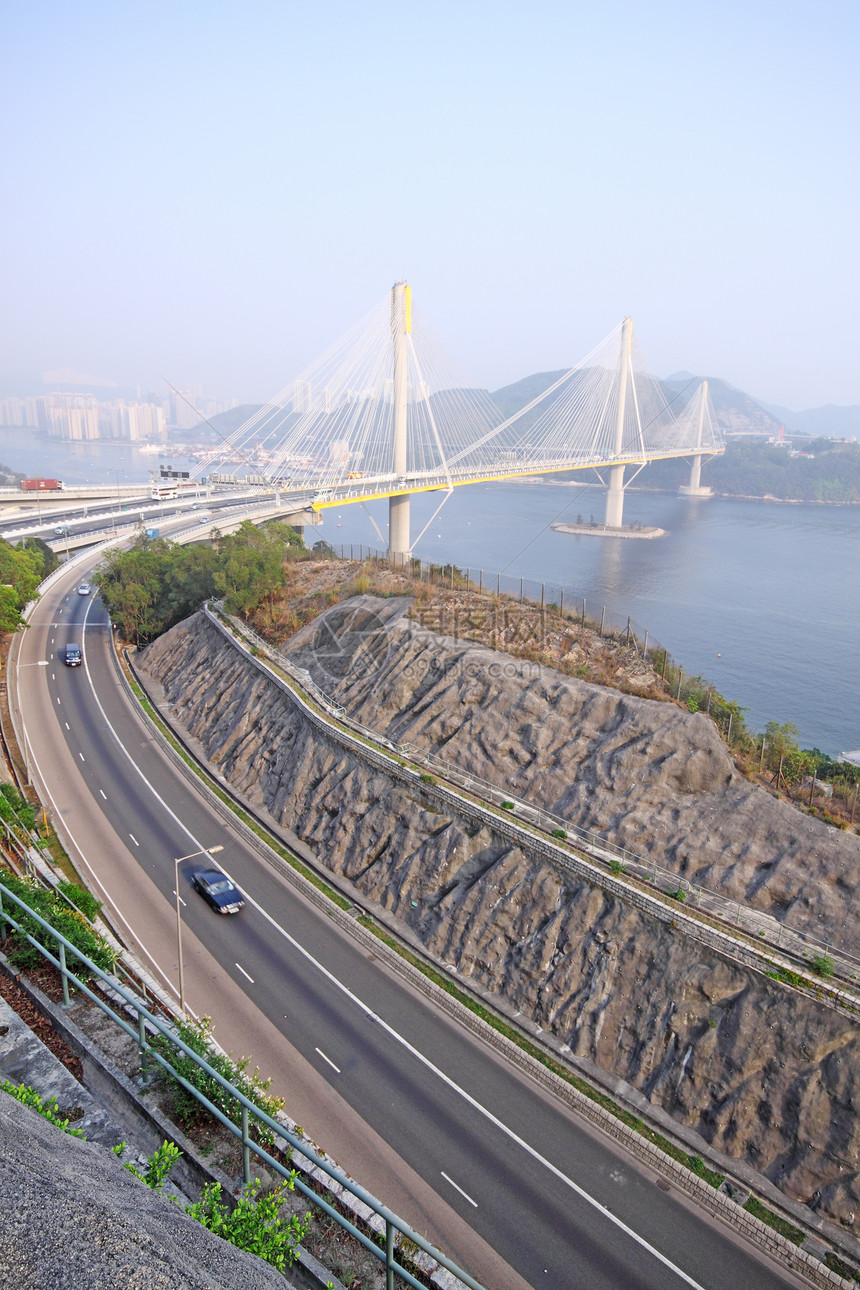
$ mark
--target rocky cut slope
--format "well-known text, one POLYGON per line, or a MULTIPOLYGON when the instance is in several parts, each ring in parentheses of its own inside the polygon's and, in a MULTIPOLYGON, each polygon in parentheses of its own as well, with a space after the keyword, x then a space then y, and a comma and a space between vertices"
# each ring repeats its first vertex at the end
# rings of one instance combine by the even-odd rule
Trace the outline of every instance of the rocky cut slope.
POLYGON ((644 857, 653 859, 692 881, 765 910, 786 923, 860 955, 860 922, 853 904, 860 885, 860 837, 834 829, 749 783, 737 770, 712 720, 665 702, 641 698, 579 680, 472 643, 439 636, 404 616, 409 602, 360 597, 332 609, 284 644, 283 651, 352 715, 388 738, 440 755, 461 768, 644 857))
MULTIPOLYGON (((236 788, 313 847, 321 864, 344 876, 410 926, 429 950, 558 1037, 575 1055, 624 1080, 719 1148, 765 1173, 788 1193, 852 1227, 860 1208, 857 1027, 844 1016, 692 940, 637 905, 541 862, 492 829, 443 806, 430 790, 376 768, 306 722, 282 690, 198 614, 143 650, 139 665, 163 686, 174 716, 201 743, 209 759, 236 788)), ((794 921, 815 922, 832 908, 847 936, 852 926, 846 899, 858 839, 833 836, 739 780, 707 718, 581 683, 505 656, 423 633, 403 617, 404 603, 361 599, 331 611, 294 638, 288 649, 343 705, 389 736, 436 749, 472 770, 676 864, 775 908, 794 921)))

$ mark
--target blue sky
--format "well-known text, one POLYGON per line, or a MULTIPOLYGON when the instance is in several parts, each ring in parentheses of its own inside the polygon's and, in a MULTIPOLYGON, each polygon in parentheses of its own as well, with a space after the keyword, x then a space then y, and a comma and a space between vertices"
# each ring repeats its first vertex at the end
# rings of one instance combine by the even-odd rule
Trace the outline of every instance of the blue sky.
POLYGON ((858 351, 858 164, 860 6, 840 0, 716 2, 483 2, 182 2, 5 1, 0 7, 2 48, 3 384, 65 367, 152 389, 162 373, 175 384, 257 401, 278 390, 378 302, 402 274, 466 380, 495 389, 531 372, 572 365, 630 312, 651 365, 660 376, 681 369, 724 378, 760 398, 794 408, 860 402, 858 351))

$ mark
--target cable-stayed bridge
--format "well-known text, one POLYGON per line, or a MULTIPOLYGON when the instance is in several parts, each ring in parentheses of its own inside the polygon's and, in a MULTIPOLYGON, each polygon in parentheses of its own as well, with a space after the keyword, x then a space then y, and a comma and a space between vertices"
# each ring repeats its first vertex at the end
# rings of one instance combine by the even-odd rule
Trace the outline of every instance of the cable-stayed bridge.
POLYGON ((486 391, 473 389, 457 378, 440 345, 413 303, 409 285, 398 281, 383 302, 224 441, 213 478, 309 495, 314 509, 389 497, 389 551, 402 559, 411 553, 409 498, 415 492, 443 491, 441 506, 454 486, 591 468, 606 485, 605 526, 622 526, 624 487, 650 460, 691 457, 689 495, 708 493, 700 485, 701 459, 724 450, 705 381, 685 398, 670 400, 648 367, 628 317, 587 356, 514 415, 506 419, 486 391))

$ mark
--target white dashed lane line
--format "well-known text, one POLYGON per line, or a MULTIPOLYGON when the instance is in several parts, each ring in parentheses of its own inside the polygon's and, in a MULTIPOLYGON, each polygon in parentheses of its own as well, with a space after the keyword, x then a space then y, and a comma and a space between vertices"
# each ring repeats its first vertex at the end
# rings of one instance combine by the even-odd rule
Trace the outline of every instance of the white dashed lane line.
POLYGON ((99 793, 106 802, 107 798, 106 795, 102 789, 99 789, 99 793))
POLYGON ((251 984, 254 984, 254 980, 238 962, 235 964, 238 969, 246 978, 251 984))
POLYGON ((441 1175, 466 1201, 468 1201, 473 1207, 478 1208, 477 1202, 473 1199, 461 1188, 442 1170, 441 1175))
POLYGON ((341 1074, 341 1071, 322 1050, 317 1047, 316 1046, 315 1051, 337 1074, 341 1074))
POLYGON ((140 844, 133 834, 130 833, 129 836, 131 839, 135 846, 139 847, 140 844))

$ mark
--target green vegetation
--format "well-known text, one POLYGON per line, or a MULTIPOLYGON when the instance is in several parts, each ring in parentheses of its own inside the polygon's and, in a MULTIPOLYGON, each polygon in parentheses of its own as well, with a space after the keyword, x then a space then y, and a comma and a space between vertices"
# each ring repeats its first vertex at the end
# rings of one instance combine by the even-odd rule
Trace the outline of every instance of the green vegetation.
MULTIPOLYGON (((705 461, 702 482, 719 493, 731 496, 765 497, 788 501, 843 503, 860 503, 860 445, 820 438, 802 442, 804 456, 792 456, 787 448, 754 439, 729 439, 724 455, 705 461)), ((643 473, 642 482, 645 487, 674 488, 685 481, 690 469, 686 461, 651 462, 643 473)))
MULTIPOLYGON (((3 871, 2 878, 3 884, 104 972, 111 972, 118 956, 109 943, 91 928, 83 914, 74 909, 55 891, 44 888, 32 881, 19 878, 10 872, 3 871)), ((44 944, 49 951, 56 955, 57 948, 52 939, 29 914, 10 903, 6 907, 6 914, 20 924, 21 931, 13 929, 0 913, 0 923, 6 936, 6 953, 12 963, 26 971, 42 965, 43 954, 26 940, 25 933, 29 933, 39 944, 44 944)), ((73 955, 68 962, 69 970, 84 981, 89 975, 88 971, 73 955)))
MULTIPOLYGON (((153 1191, 162 1191, 168 1174, 173 1165, 183 1154, 174 1142, 164 1141, 161 1146, 148 1159, 143 1171, 139 1170, 133 1162, 126 1162, 124 1167, 153 1191)), ((120 1155, 126 1144, 122 1143, 113 1149, 116 1155, 120 1155)))
POLYGON ((770 1210, 752 1195, 744 1205, 744 1209, 797 1246, 801 1245, 806 1238, 806 1233, 770 1210))
POLYGON ((20 839, 29 843, 28 833, 35 828, 35 807, 10 783, 1 783, 0 788, 0 818, 20 839))
MULTIPOLYGON (((248 1075, 248 1058, 236 1062, 216 1049, 211 1039, 211 1019, 205 1018, 198 1021, 178 1020, 175 1025, 176 1033, 183 1043, 211 1066, 241 1093, 272 1118, 284 1107, 283 1099, 267 1095, 272 1080, 262 1080, 257 1069, 248 1075)), ((236 1124, 241 1119, 241 1104, 213 1078, 173 1044, 169 1037, 159 1033, 151 1039, 151 1046, 167 1061, 174 1072, 191 1084, 236 1124)), ((170 1092, 173 1115, 182 1126, 190 1125, 200 1114, 202 1109, 198 1100, 169 1072, 162 1070, 161 1077, 170 1092)), ((266 1146, 271 1146, 274 1140, 273 1132, 266 1124, 251 1115, 251 1131, 257 1141, 266 1146)))
POLYGON ((821 977, 826 978, 832 976, 835 969, 835 963, 832 957, 825 953, 814 955, 810 961, 810 966, 811 970, 821 977))
MULTIPOLYGON (((257 1180, 242 1191, 235 1207, 231 1211, 221 1198, 222 1191, 220 1183, 208 1184, 204 1189, 201 1200, 185 1207, 185 1212, 220 1238, 267 1261, 281 1271, 296 1261, 300 1243, 306 1234, 310 1223, 310 1215, 293 1215, 285 1220, 279 1215, 285 1192, 294 1190, 295 1170, 288 1179, 268 1194, 257 1198, 261 1183, 257 1180)), ((171 1169, 182 1153, 174 1142, 165 1141, 148 1159, 142 1171, 131 1161, 123 1167, 153 1191, 162 1192, 171 1169)), ((23 1084, 16 1086, 5 1080, 0 1089, 37 1113, 67 1134, 85 1139, 83 1132, 69 1126, 69 1120, 59 1115, 55 1096, 44 1102, 32 1087, 23 1084)), ((128 1144, 120 1142, 111 1150, 120 1157, 128 1144)))
POLYGON ((70 1126, 69 1120, 60 1114, 56 1097, 54 1096, 44 1101, 32 1087, 22 1084, 15 1086, 7 1080, 0 1085, 0 1089, 37 1113, 64 1132, 72 1136, 84 1138, 83 1132, 70 1126))
POLYGON ((828 1252, 824 1257, 824 1263, 829 1269, 845 1279, 860 1282, 860 1270, 856 1267, 851 1265, 832 1252, 828 1252))
POLYGON ((88 890, 69 880, 63 880, 58 883, 58 891, 63 895, 91 922, 95 920, 102 908, 102 903, 88 890))
POLYGON ((215 530, 212 547, 198 544, 181 546, 160 537, 150 541, 142 532, 128 549, 110 551, 93 576, 108 611, 126 639, 137 644, 147 643, 196 610, 208 597, 222 595, 227 613, 240 614, 276 596, 285 584, 284 562, 290 551, 304 550, 300 536, 291 527, 276 523, 258 527, 245 520, 234 535, 220 536, 215 530))
POLYGON ((14 547, 0 538, 0 632, 17 631, 23 624, 21 612, 34 597, 39 583, 57 565, 57 560, 46 544, 31 539, 21 547, 14 547))
POLYGON ((186 1208, 186 1212, 215 1234, 240 1248, 255 1254, 281 1271, 295 1262, 298 1256, 298 1246, 306 1234, 310 1223, 310 1215, 293 1215, 286 1220, 279 1217, 285 1191, 293 1191, 295 1172, 290 1178, 268 1194, 258 1196, 260 1185, 259 1179, 243 1190, 234 1209, 230 1210, 221 1198, 221 1187, 219 1183, 207 1184, 200 1201, 186 1208))

